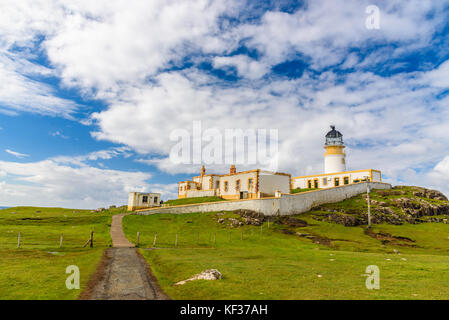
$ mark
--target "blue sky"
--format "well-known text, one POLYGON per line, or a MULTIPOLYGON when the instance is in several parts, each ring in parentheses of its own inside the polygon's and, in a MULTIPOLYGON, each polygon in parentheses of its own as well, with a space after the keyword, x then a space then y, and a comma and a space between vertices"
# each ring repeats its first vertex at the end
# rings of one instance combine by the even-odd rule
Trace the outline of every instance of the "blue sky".
MULTIPOLYGON (((177 129, 191 130, 193 121, 201 121, 204 128, 273 128, 279 130, 279 171, 288 172, 294 176, 323 172, 323 137, 332 123, 344 134, 347 147, 349 169, 382 169, 385 180, 393 184, 419 185, 441 190, 449 196, 449 147, 447 136, 449 120, 449 1, 205 1, 153 1, 149 2, 113 0, 105 1, 10 1, 0 3, 0 205, 35 205, 89 208, 125 203, 129 190, 162 192, 165 199, 176 197, 177 181, 187 179, 199 172, 200 164, 178 165, 170 161, 169 154, 174 142, 170 140, 170 133, 177 129), (380 29, 366 29, 367 5, 376 5, 380 11, 380 29)), ((208 172, 222 172, 227 166, 207 166, 208 172)))

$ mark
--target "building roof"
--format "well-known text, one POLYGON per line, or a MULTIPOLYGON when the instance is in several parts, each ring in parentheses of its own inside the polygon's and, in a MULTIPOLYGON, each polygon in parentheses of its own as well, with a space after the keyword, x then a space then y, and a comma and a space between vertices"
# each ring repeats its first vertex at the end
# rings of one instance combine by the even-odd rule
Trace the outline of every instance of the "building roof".
POLYGON ((344 136, 340 133, 340 132, 336 130, 334 125, 329 126, 331 127, 331 131, 330 131, 326 134, 326 138, 339 138, 344 136))

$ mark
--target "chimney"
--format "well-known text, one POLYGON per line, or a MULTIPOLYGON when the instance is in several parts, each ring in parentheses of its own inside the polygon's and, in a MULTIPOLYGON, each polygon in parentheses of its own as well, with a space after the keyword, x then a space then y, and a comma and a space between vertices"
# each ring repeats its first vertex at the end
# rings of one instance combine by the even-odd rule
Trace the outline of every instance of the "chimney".
POLYGON ((201 176, 204 176, 206 172, 204 164, 201 169, 201 176))
POLYGON ((236 169, 235 165, 231 165, 230 170, 230 174, 233 175, 231 174, 236 174, 236 169))

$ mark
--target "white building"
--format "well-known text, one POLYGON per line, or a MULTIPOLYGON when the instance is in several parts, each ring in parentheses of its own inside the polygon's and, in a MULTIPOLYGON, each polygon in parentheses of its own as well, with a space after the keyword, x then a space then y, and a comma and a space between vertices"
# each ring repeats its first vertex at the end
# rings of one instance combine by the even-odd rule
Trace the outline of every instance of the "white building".
POLYGON ((291 181, 291 175, 285 173, 266 171, 258 169, 240 172, 237 172, 235 166, 232 165, 228 174, 218 175, 212 174, 206 175, 204 165, 201 171, 201 175, 193 177, 191 181, 183 181, 178 183, 178 198, 198 197, 209 196, 218 196, 228 200, 233 199, 251 199, 256 198, 271 197, 275 196, 276 192, 285 193, 290 193, 291 181))
POLYGON ((328 188, 355 183, 367 181, 378 182, 382 182, 381 171, 372 169, 346 171, 346 154, 344 151, 345 146, 343 140, 343 136, 339 131, 335 130, 335 126, 331 126, 331 130, 326 134, 324 160, 324 174, 320 174, 294 177, 292 180, 292 185, 293 189, 302 188, 328 188))
POLYGON ((128 202, 128 211, 132 211, 138 209, 143 209, 151 207, 156 207, 161 205, 161 194, 159 193, 145 193, 135 192, 131 192, 129 193, 128 202))

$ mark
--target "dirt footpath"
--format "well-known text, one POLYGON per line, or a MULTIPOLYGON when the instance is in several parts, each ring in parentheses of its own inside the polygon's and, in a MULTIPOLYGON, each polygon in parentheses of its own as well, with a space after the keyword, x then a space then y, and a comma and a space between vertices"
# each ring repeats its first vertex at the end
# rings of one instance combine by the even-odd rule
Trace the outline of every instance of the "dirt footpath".
POLYGON ((122 230, 122 219, 124 215, 113 216, 111 227, 111 235, 114 248, 107 249, 95 273, 92 277, 85 291, 81 294, 80 299, 85 300, 165 300, 169 298, 163 293, 145 260, 137 250, 132 243, 127 240, 122 230))

